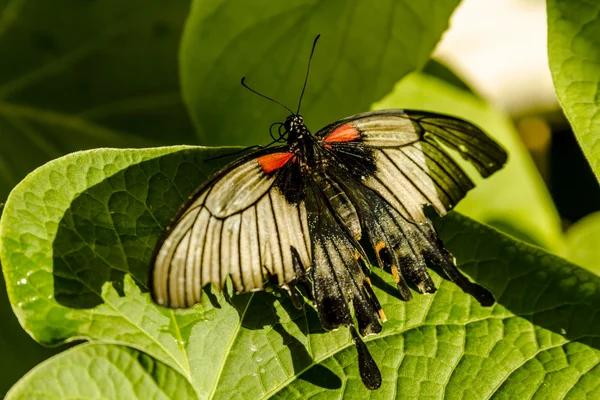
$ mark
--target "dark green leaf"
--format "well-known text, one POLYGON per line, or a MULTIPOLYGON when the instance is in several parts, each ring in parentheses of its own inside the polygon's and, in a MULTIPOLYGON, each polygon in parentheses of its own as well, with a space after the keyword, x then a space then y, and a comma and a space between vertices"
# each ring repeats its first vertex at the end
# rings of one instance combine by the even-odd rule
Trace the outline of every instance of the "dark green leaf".
POLYGON ((177 55, 183 23, 189 8, 189 0, 119 0, 85 1, 62 0, 44 1, 0 0, 0 72, 0 200, 5 199, 11 189, 30 171, 48 161, 73 151, 98 147, 141 147, 157 143, 176 144, 194 141, 193 129, 181 100, 179 88, 177 55))
POLYGON ((386 94, 401 77, 425 64, 433 48, 448 25, 448 19, 459 0, 427 0, 423 1, 393 0, 374 1, 262 0, 245 1, 225 0, 196 0, 188 20, 181 49, 181 70, 184 96, 190 113, 205 145, 250 145, 268 142, 268 126, 275 121, 282 121, 289 112, 251 93, 240 85, 240 79, 245 76, 251 87, 287 105, 292 111, 296 112, 312 41, 318 33, 322 35, 313 59, 310 78, 301 112, 313 132, 326 124, 355 113, 366 111, 372 102, 386 94))
MULTIPOLYGON (((189 0, 113 0, 91 1, 58 0, 46 1, 0 0, 0 117, 0 203, 4 202, 11 189, 33 169, 52 159, 76 150, 98 147, 138 147, 158 143, 178 143, 196 141, 192 126, 182 102, 179 88, 177 56, 181 31, 189 6, 189 0)), ((4 322, 0 331, 0 351, 3 358, 0 383, 0 397, 25 372, 53 352, 36 345, 18 325, 7 300, 3 281, 0 288, 0 313, 4 322)))

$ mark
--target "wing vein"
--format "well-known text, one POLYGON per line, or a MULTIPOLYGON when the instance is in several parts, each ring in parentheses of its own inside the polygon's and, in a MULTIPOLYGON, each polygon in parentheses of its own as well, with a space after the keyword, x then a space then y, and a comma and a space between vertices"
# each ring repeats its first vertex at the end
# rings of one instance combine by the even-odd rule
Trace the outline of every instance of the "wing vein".
POLYGON ((422 188, 409 177, 407 175, 399 165, 395 162, 393 158, 388 155, 385 151, 381 151, 388 160, 395 166, 398 171, 412 186, 414 188, 422 195, 422 197, 428 201, 430 205, 434 205, 435 201, 430 198, 428 194, 423 191, 422 188))
POLYGON ((278 274, 278 279, 280 283, 284 281, 285 275, 285 264, 283 256, 282 238, 276 213, 275 208, 273 202, 272 195, 269 191, 269 201, 275 227, 275 232, 277 236, 277 245, 279 248, 279 257, 281 261, 281 271, 279 271, 281 275, 278 274))

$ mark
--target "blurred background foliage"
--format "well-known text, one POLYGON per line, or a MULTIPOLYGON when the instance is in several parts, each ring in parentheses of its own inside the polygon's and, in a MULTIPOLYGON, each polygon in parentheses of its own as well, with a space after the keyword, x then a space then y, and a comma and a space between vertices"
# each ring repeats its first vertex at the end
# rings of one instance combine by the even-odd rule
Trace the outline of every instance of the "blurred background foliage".
MULTIPOLYGON (((48 161, 75 151, 99 147, 144 147, 169 144, 198 143, 189 117, 183 104, 179 87, 178 60, 179 43, 190 4, 189 0, 113 0, 91 1, 57 0, 49 1, 0 0, 0 203, 4 202, 12 188, 31 171, 48 161)), ((1 396, 25 373, 44 359, 65 349, 47 349, 34 342, 20 326, 9 304, 3 281, 0 290, 0 348, 3 355, 0 364, 0 392, 1 396)))
MULTIPOLYGON (((0 204, 4 201, 13 187, 31 171, 48 161, 74 151, 98 147, 143 147, 174 144, 215 144, 191 120, 211 114, 205 99, 199 102, 205 106, 196 114, 185 106, 180 88, 180 68, 187 80, 193 79, 195 61, 179 66, 180 43, 190 5, 190 0, 107 0, 34 2, 23 0, 0 0, 0 192, 0 204)), ((598 249, 590 238, 598 238, 600 222, 600 189, 556 100, 549 71, 546 50, 545 2, 541 0, 502 0, 489 7, 488 2, 464 0, 454 14, 451 26, 423 71, 413 73, 388 90, 389 94, 373 106, 377 108, 402 107, 420 108, 460 115, 478 123, 510 149, 510 162, 500 178, 481 183, 485 190, 471 194, 458 210, 521 239, 541 246, 593 270, 598 270, 598 249)), ((57 351, 39 346, 20 327, 12 312, 3 283, 0 287, 0 348, 3 356, 0 365, 0 394, 4 394, 25 372, 57 351)), ((241 101, 253 105, 256 100, 248 96, 241 101)))

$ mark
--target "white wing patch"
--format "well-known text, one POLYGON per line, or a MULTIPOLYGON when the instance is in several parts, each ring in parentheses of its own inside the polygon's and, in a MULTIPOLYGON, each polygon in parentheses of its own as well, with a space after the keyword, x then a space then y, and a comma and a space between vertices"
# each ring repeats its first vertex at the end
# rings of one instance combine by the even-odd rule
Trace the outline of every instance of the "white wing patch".
POLYGON ((420 132, 418 132, 414 124, 410 119, 400 116, 395 116, 391 115, 384 118, 377 116, 366 117, 352 123, 353 125, 360 130, 363 142, 369 146, 378 148, 397 147, 404 146, 421 140, 420 132))
POLYGON ((440 215, 444 215, 451 210, 473 185, 468 177, 452 159, 440 148, 423 141, 398 148, 374 149, 374 153, 377 170, 374 175, 366 179, 363 183, 380 194, 384 199, 406 219, 419 223, 427 220, 423 210, 423 205, 431 205, 440 215))
POLYGON ((211 283, 220 289, 229 275, 237 292, 261 290, 266 277, 276 274, 279 285, 283 285, 295 279, 291 246, 296 250, 305 269, 311 265, 311 252, 305 203, 290 204, 274 185, 276 174, 268 175, 264 173, 257 161, 253 159, 231 170, 203 191, 174 225, 158 250, 154 265, 152 280, 153 295, 158 304, 175 308, 188 307, 200 301, 202 287, 211 283))

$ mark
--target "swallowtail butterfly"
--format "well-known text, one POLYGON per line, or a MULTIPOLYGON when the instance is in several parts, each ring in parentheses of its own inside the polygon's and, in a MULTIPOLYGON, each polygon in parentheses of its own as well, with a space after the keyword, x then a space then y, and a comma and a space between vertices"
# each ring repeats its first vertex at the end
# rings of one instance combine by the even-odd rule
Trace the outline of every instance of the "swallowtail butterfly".
MULTIPOLYGON (((447 251, 423 209, 428 204, 443 216, 458 203, 474 185, 444 147, 454 150, 473 165, 485 178, 504 166, 508 154, 475 125, 453 117, 416 110, 392 110, 367 112, 336 121, 311 135, 299 112, 318 35, 313 45, 298 109, 295 113, 280 103, 291 113, 279 127, 279 134, 272 144, 229 164, 200 186, 181 209, 156 249, 150 278, 153 298, 160 305, 173 308, 190 307, 200 301, 203 286, 211 284, 221 288, 229 276, 237 293, 262 290, 266 280, 273 281, 288 292, 296 307, 302 307, 302 295, 312 303, 325 330, 348 326, 357 349, 360 374, 366 388, 375 389, 381 385, 381 373, 360 337, 379 333, 386 318, 369 280, 370 266, 360 241, 367 240, 374 249, 377 264, 394 276, 401 297, 409 301, 413 295, 406 282, 411 282, 423 293, 434 293, 436 288, 426 269, 428 264, 441 267, 449 279, 487 307, 495 302, 488 290, 469 280, 456 268, 453 256, 447 251)), ((272 101, 276 101, 249 88, 242 79, 244 87, 272 101)))

